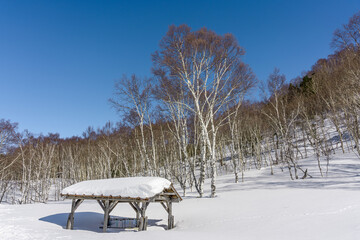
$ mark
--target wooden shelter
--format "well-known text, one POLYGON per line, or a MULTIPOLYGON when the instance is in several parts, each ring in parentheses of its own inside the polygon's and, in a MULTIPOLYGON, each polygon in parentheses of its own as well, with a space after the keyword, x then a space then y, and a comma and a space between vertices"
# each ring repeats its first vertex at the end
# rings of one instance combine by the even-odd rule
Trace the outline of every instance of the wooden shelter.
MULTIPOLYGON (((110 213, 114 210, 118 203, 128 203, 132 207, 135 212, 138 225, 138 230, 143 231, 147 230, 148 217, 146 215, 146 210, 150 203, 160 203, 164 208, 168 214, 168 229, 172 229, 174 226, 174 217, 172 211, 172 202, 180 202, 182 199, 172 184, 169 181, 170 185, 152 196, 146 197, 128 197, 116 195, 106 194, 108 195, 102 194, 100 195, 84 193, 83 194, 65 193, 64 192, 60 195, 68 199, 72 199, 72 204, 71 211, 68 218, 66 228, 69 229, 73 229, 74 223, 74 214, 76 210, 79 206, 84 200, 96 200, 104 212, 104 217, 103 232, 106 232, 108 225, 110 217, 110 213)), ((106 186, 103 187, 106 189, 106 186)))

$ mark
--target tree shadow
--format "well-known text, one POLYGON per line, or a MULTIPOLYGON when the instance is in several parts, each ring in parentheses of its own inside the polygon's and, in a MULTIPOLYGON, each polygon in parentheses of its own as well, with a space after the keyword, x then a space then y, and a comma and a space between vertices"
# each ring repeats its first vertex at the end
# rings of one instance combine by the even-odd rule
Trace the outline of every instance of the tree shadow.
POLYGON ((275 177, 271 175, 269 169, 262 170, 252 175, 245 175, 245 181, 234 185, 234 178, 225 179, 217 188, 219 192, 239 191, 248 190, 246 191, 261 189, 282 189, 286 188, 301 189, 335 189, 360 191, 360 163, 354 161, 350 162, 336 159, 333 163, 331 159, 329 167, 327 170, 326 164, 322 164, 323 176, 322 178, 317 167, 317 161, 307 162, 302 166, 303 170, 308 168, 313 178, 309 178, 301 179, 303 174, 299 172, 299 179, 291 180, 287 168, 282 172, 277 171, 275 174, 281 177, 275 177))
MULTIPOLYGON (((328 143, 333 144, 340 143, 341 140, 339 135, 336 135, 327 140, 328 143)), ((350 134, 346 132, 344 134, 343 132, 342 139, 344 142, 346 141, 348 141, 352 140, 352 138, 350 134)), ((346 144, 345 142, 344 144, 346 144)))

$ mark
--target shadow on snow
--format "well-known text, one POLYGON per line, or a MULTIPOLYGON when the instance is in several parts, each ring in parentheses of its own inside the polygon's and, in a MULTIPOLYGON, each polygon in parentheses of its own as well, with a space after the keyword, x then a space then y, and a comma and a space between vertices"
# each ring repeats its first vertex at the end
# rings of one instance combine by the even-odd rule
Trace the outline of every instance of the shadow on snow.
MULTIPOLYGON (((74 219, 74 230, 80 230, 96 232, 103 232, 102 225, 104 219, 104 215, 100 213, 92 212, 75 212, 74 219)), ((66 228, 67 218, 68 220, 69 213, 61 213, 57 214, 51 215, 38 219, 42 221, 58 225, 64 229, 66 228)), ((148 227, 159 227, 167 229, 167 225, 158 223, 163 220, 159 219, 148 219, 148 227)), ((108 228, 106 232, 120 232, 127 231, 125 232, 137 231, 137 228, 126 229, 120 228, 108 228)), ((117 216, 116 216, 118 218, 122 218, 117 216)))

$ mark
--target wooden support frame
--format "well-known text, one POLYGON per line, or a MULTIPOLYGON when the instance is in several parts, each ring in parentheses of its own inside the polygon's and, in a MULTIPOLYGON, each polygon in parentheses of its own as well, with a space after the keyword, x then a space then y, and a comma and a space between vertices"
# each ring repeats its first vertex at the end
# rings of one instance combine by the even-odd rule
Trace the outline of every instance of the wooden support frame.
POLYGON ((119 202, 128 203, 132 207, 136 214, 136 218, 138 223, 138 231, 146 231, 148 224, 148 217, 146 216, 146 212, 147 208, 151 202, 159 202, 164 208, 168 214, 168 230, 174 228, 174 217, 172 211, 172 202, 180 202, 182 199, 176 191, 172 184, 169 189, 164 189, 164 191, 150 198, 124 198, 120 196, 110 196, 78 195, 62 194, 63 197, 70 199, 72 199, 71 211, 68 217, 66 228, 69 229, 73 229, 74 225, 74 214, 76 210, 83 201, 87 199, 96 200, 104 212, 104 219, 103 232, 106 232, 107 230, 110 218, 110 214, 114 209, 119 202))
POLYGON ((114 209, 119 202, 119 201, 101 200, 97 200, 97 201, 102 209, 103 209, 104 213, 104 217, 103 232, 106 232, 110 219, 110 214, 114 209))
POLYGON ((85 199, 73 199, 72 202, 71 212, 68 217, 66 228, 69 229, 73 229, 74 223, 74 214, 76 210, 79 206, 84 200, 85 199))

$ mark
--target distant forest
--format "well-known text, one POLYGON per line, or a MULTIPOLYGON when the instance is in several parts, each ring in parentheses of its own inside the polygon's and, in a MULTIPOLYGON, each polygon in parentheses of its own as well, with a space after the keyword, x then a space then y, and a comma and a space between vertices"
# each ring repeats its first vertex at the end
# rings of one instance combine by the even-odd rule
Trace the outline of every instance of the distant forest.
POLYGON ((289 172, 289 177, 294 180, 312 176, 298 164, 302 159, 310 155, 316 155, 320 173, 324 175, 331 154, 335 151, 355 151, 360 156, 359 142, 360 138, 359 120, 360 112, 360 12, 357 12, 348 22, 335 31, 331 42, 334 52, 325 59, 320 59, 303 75, 288 82, 278 68, 270 74, 265 84, 259 86, 256 77, 249 66, 241 60, 245 53, 232 34, 220 35, 205 28, 195 31, 186 25, 172 26, 161 40, 158 49, 152 56, 153 66, 151 79, 140 78, 135 75, 122 77, 115 85, 115 95, 109 100, 123 118, 116 124, 108 123, 100 129, 87 128, 82 136, 63 139, 57 133, 37 136, 29 132, 18 132, 17 123, 4 119, 0 120, 0 200, 18 204, 49 201, 49 197, 58 201, 62 189, 78 181, 107 178, 139 176, 162 176, 180 185, 184 195, 189 187, 197 191, 200 197, 204 196, 204 182, 208 177, 211 182, 211 197, 216 196, 216 175, 225 172, 234 172, 234 182, 243 181, 247 169, 280 166, 289 172), (249 102, 246 97, 253 88, 261 89, 264 97, 261 102, 249 102), (328 142, 332 138, 325 129, 327 123, 336 128, 338 148, 328 142))

